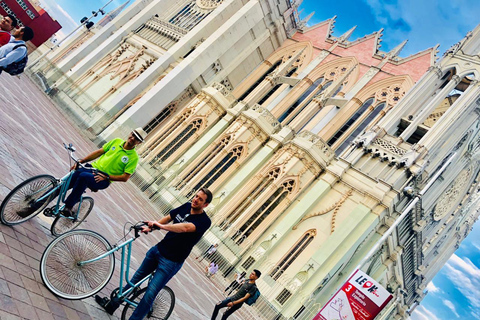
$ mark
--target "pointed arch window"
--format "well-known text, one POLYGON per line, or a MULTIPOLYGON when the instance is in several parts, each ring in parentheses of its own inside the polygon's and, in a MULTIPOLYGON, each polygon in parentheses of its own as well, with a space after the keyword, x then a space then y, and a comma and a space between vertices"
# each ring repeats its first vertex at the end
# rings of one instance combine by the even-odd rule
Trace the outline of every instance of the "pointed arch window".
POLYGON ((166 120, 175 110, 177 106, 178 102, 174 102, 172 103, 171 103, 165 108, 154 118, 144 127, 144 130, 148 133, 149 133, 160 124, 166 120))
POLYGON ((158 162, 163 162, 166 160, 176 151, 191 137, 200 129, 203 122, 203 119, 195 119, 163 149, 156 155, 154 159, 150 162, 152 165, 158 162))
POLYGON ((315 89, 317 89, 324 80, 323 76, 314 82, 300 97, 292 106, 279 117, 278 121, 281 122, 297 108, 315 89))
MULTIPOLYGON (((283 84, 284 83, 280 83, 276 85, 268 92, 268 93, 264 95, 260 101, 259 100, 258 104, 261 105, 271 97, 283 84)), ((284 76, 289 77, 290 77, 296 72, 297 68, 296 67, 292 69, 284 76)))
POLYGON ((366 101, 363 104, 345 124, 341 127, 331 139, 327 142, 329 146, 331 146, 349 129, 352 124, 354 124, 357 119, 360 118, 363 113, 373 104, 375 98, 371 98, 366 101))
POLYGON ((245 91, 238 100, 244 100, 265 78, 279 66, 282 62, 282 60, 280 59, 267 70, 247 91, 245 91))
POLYGON ((309 245, 313 240, 316 235, 316 229, 311 229, 304 234, 290 250, 279 262, 275 268, 271 271, 270 276, 275 280, 277 280, 309 245))
POLYGON ((190 192, 187 197, 190 197, 197 190, 201 188, 208 188, 223 174, 241 157, 244 149, 244 147, 240 145, 241 146, 236 146, 222 159, 218 162, 216 166, 205 175, 195 186, 190 192))
POLYGON ((231 224, 236 221, 241 214, 265 192, 267 191, 269 187, 275 179, 277 179, 281 171, 278 167, 273 169, 265 176, 264 176, 262 180, 248 196, 227 216, 225 225, 223 227, 223 231, 230 227, 231 224))
POLYGON ((308 106, 313 99, 314 98, 319 95, 323 92, 330 86, 332 85, 333 81, 328 81, 322 86, 321 87, 319 91, 305 103, 300 103, 299 105, 300 107, 297 106, 291 110, 290 109, 286 112, 289 112, 282 121, 283 121, 282 124, 287 124, 287 125, 298 115, 304 110, 306 106, 308 106), (294 109, 299 109, 297 110, 294 109))
POLYGON ((232 237, 232 240, 236 240, 236 244, 240 244, 254 231, 279 205, 293 190, 295 187, 295 180, 288 180, 283 183, 250 217, 239 229, 237 233, 232 237))
POLYGON ((353 140, 365 130, 365 129, 377 116, 385 107, 386 103, 383 102, 376 106, 373 111, 368 114, 368 115, 356 128, 340 146, 341 147, 337 148, 336 153, 339 154, 348 147, 353 140))
POLYGON ((200 161, 185 175, 183 177, 174 187, 178 190, 182 188, 196 176, 201 170, 203 168, 208 165, 210 161, 216 157, 228 144, 232 138, 230 134, 221 139, 219 143, 204 156, 201 161, 200 161))

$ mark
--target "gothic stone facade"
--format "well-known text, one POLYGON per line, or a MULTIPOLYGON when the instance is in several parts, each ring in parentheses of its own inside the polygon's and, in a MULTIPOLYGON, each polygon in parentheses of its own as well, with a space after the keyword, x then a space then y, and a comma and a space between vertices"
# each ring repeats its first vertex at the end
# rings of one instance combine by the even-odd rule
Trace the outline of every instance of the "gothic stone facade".
MULTIPOLYGON (((265 304, 283 318, 310 319, 342 284, 360 261, 407 206, 411 197, 403 192, 407 186, 415 192, 432 185, 363 269, 389 290, 394 297, 379 319, 405 319, 424 297, 426 286, 470 231, 478 215, 476 210, 480 153, 479 90, 480 62, 480 26, 470 33, 436 62, 436 47, 405 58, 398 57, 405 41, 389 52, 379 50, 382 30, 353 41, 348 41, 353 29, 338 38, 332 35, 334 18, 308 28, 297 19, 294 33, 286 27, 274 37, 264 15, 235 24, 256 6, 263 8, 262 2, 249 1, 237 8, 234 1, 226 1, 214 9, 202 24, 214 23, 214 14, 225 14, 226 25, 197 45, 197 37, 192 36, 190 42, 179 45, 194 29, 189 31, 175 43, 158 43, 166 52, 155 52, 151 44, 135 45, 136 41, 167 41, 154 32, 164 17, 151 18, 119 45, 97 36, 86 42, 104 41, 109 50, 97 49, 89 56, 79 47, 79 58, 74 55, 64 61, 65 66, 80 58, 70 74, 77 83, 78 96, 100 81, 111 84, 111 78, 120 73, 133 92, 122 91, 113 98, 100 91, 94 103, 81 106, 88 115, 78 113, 92 132, 100 132, 100 139, 107 139, 141 124, 150 135, 140 150, 143 162, 132 179, 165 214, 173 206, 190 198, 199 187, 209 187, 215 194, 208 211, 214 222, 205 239, 206 245, 218 243, 223 275, 256 268, 265 272, 258 284, 265 304), (243 60, 226 72, 221 57, 237 47, 219 47, 251 36, 266 33, 269 49, 257 45, 256 39, 249 39, 229 62, 243 60), (167 56, 194 48, 192 55, 167 65, 167 56), (227 30, 232 25, 251 30, 232 40, 227 30), (121 115, 102 120, 94 113, 106 107, 121 115), (133 61, 143 61, 144 70, 135 76, 131 67, 133 61), (453 161, 436 181, 430 180, 446 161, 453 161), (202 65, 218 69, 193 70, 195 63, 207 58, 202 65), (259 57, 270 51, 262 61, 245 59, 252 51, 259 57), (94 70, 87 70, 84 59, 95 62, 94 70)), ((175 16, 178 8, 172 5, 165 15, 175 16)))

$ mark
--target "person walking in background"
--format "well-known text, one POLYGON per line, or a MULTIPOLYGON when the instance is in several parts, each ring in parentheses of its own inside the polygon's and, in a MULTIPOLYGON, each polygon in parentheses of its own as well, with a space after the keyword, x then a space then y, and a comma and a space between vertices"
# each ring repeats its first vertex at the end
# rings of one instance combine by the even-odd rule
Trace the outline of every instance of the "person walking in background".
POLYGON ((211 258, 213 255, 217 250, 218 244, 213 244, 215 245, 210 245, 210 246, 201 256, 197 256, 196 259, 197 261, 200 257, 202 258, 198 261, 201 262, 205 257, 211 258))
POLYGON ((221 301, 216 304, 212 315, 211 320, 216 320, 218 313, 220 309, 225 307, 229 307, 222 316, 221 320, 225 320, 226 319, 237 310, 241 308, 244 302, 252 296, 253 297, 258 290, 255 283, 257 279, 261 276, 261 271, 254 269, 250 275, 248 280, 245 281, 236 294, 221 301))
POLYGON ((14 16, 10 15, 5 15, 1 21, 0 19, 0 47, 5 45, 9 43, 12 39, 14 39, 11 34, 11 31, 16 27, 18 23, 16 18, 14 16))
POLYGON ((230 283, 226 288, 224 291, 228 297, 233 291, 234 291, 238 289, 245 280, 245 277, 246 273, 244 270, 242 273, 238 273, 238 271, 235 275, 235 280, 230 283))
POLYGON ((214 263, 216 262, 211 262, 211 264, 207 267, 206 268, 206 276, 209 278, 213 277, 216 274, 218 270, 218 264, 214 263))
POLYGON ((8 43, 0 47, 0 72, 5 71, 11 75, 15 75, 23 72, 27 62, 27 48, 25 43, 30 40, 34 38, 34 33, 32 29, 28 27, 16 28, 12 35, 14 39, 13 39, 8 43))

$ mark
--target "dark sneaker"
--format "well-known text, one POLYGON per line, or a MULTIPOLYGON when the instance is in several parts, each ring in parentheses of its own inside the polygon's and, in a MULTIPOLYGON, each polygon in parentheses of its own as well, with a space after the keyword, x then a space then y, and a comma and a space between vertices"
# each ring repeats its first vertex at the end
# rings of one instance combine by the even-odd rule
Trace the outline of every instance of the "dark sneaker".
POLYGON ((103 297, 103 298, 97 295, 95 297, 95 301, 108 313, 111 315, 113 315, 116 310, 120 305, 121 303, 117 300, 119 299, 113 299, 112 301, 106 297, 103 297))
POLYGON ((73 213, 72 209, 68 208, 65 207, 61 212, 62 215, 66 217, 73 217, 74 215, 74 211, 73 213))
POLYGON ((28 207, 26 207, 21 209, 16 212, 20 217, 25 218, 32 214, 36 211, 34 208, 28 207))

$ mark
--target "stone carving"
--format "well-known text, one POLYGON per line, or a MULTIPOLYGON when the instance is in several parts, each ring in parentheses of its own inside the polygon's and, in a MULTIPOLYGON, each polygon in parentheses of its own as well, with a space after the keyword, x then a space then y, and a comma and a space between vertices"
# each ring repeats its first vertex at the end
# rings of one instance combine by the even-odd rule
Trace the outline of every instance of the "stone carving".
POLYGON ((373 142, 374 145, 377 145, 388 151, 394 155, 401 157, 402 156, 408 151, 395 145, 390 142, 380 138, 376 138, 373 142))
POLYGON ((219 6, 223 1, 224 0, 196 0, 196 5, 200 8, 206 10, 212 10, 219 6))
POLYGON ((330 159, 334 157, 334 153, 325 141, 318 136, 310 132, 311 131, 303 130, 298 136, 298 137, 303 138, 312 143, 321 150, 322 150, 325 155, 330 159))
POLYGON ((342 198, 331 206, 326 209, 319 212, 307 215, 300 220, 292 229, 292 230, 296 230, 301 223, 308 219, 326 214, 332 211, 333 210, 331 225, 331 232, 332 234, 335 230, 336 224, 336 217, 340 209, 345 201, 353 194, 353 190, 348 190, 342 197, 342 198))
POLYGON ((463 191, 470 181, 470 179, 474 171, 472 167, 468 167, 462 171, 448 189, 442 195, 439 199, 436 206, 434 216, 434 220, 438 221, 445 217, 452 208, 456 206, 458 202, 463 195, 463 191))
POLYGON ((281 125, 279 121, 265 108, 257 104, 255 104, 250 110, 254 111, 257 113, 269 123, 276 131, 280 129, 281 125))

